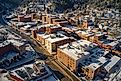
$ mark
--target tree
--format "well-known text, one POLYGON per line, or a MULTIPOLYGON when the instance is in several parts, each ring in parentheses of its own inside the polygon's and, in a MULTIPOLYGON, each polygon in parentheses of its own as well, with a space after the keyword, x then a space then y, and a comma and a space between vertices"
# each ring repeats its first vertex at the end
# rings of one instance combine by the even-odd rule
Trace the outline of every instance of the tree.
POLYGON ((52 11, 54 12, 57 6, 56 3, 53 2, 51 6, 52 11))

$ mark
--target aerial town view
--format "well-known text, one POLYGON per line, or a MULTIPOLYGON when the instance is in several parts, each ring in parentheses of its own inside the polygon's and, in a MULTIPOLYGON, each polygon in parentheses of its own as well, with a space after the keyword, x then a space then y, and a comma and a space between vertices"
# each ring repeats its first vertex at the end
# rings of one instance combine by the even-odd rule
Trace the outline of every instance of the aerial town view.
POLYGON ((0 0, 0 81, 121 81, 121 0, 0 0))

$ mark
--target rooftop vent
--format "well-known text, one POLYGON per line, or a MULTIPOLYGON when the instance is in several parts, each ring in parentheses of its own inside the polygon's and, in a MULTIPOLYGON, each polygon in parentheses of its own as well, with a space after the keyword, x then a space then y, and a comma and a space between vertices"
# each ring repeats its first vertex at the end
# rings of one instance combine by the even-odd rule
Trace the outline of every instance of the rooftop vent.
POLYGON ((54 35, 50 35, 51 40, 52 39, 56 38, 56 36, 54 35))
POLYGON ((74 49, 74 47, 73 46, 69 44, 67 47, 69 49, 74 49))
POLYGON ((65 37, 60 34, 56 34, 56 37, 62 38, 65 37))

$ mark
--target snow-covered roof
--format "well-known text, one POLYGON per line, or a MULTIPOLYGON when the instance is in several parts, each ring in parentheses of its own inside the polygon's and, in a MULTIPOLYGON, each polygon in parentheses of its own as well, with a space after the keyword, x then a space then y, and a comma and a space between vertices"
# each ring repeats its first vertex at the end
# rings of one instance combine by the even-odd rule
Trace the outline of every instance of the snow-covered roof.
POLYGON ((52 17, 57 17, 56 13, 55 15, 53 14, 46 14, 47 16, 52 17))
POLYGON ((72 58, 76 60, 83 58, 83 56, 89 55, 90 53, 88 51, 89 50, 95 47, 96 45, 88 41, 84 40, 78 40, 80 41, 76 41, 69 44, 69 43, 58 47, 62 50, 60 51, 62 51, 66 54, 72 58), (87 50, 87 51, 86 51, 86 50, 87 50))
POLYGON ((35 51, 30 44, 26 44, 25 46, 26 46, 25 50, 27 51, 31 51, 35 52, 35 51))
POLYGON ((80 34, 89 36, 94 35, 94 33, 90 31, 86 30, 86 31, 79 30, 75 32, 78 34, 80 33, 80 34))
POLYGON ((45 81, 50 81, 51 79, 55 81, 57 81, 57 78, 53 77, 52 73, 44 63, 43 65, 43 60, 41 64, 41 61, 38 62, 37 62, 33 64, 24 65, 24 66, 11 71, 10 70, 10 74, 11 74, 18 77, 19 78, 23 80, 31 80, 29 79, 36 81, 40 80, 45 81), (36 75, 36 72, 34 68, 32 67, 36 66, 38 69, 42 70, 40 69, 46 69, 38 75, 37 73, 36 75), (32 78, 35 77, 37 78, 32 78), (46 76, 46 80, 45 78, 46 76))
POLYGON ((47 38, 45 39, 48 41, 52 43, 64 40, 69 39, 71 38, 69 37, 68 37, 62 34, 49 34, 51 35, 47 38))
POLYGON ((24 26, 25 29, 27 29, 31 27, 31 25, 28 25, 24 26))
POLYGON ((26 24, 27 23, 21 22, 15 22, 16 26, 22 26, 26 24))
POLYGON ((107 45, 114 46, 118 44, 118 41, 114 41, 110 43, 105 44, 107 45))
POLYGON ((49 37, 51 35, 44 33, 37 33, 37 35, 45 39, 49 37))
POLYGON ((25 15, 24 18, 28 18, 32 16, 30 15, 25 15))
POLYGON ((110 60, 110 62, 103 68, 107 69, 105 70, 109 72, 110 70, 111 69, 112 69, 115 64, 120 60, 121 60, 120 57, 116 56, 113 56, 110 60))
POLYGON ((44 27, 54 28, 58 28, 62 26, 58 25, 52 24, 46 24, 44 25, 38 26, 38 29, 44 27))
POLYGON ((106 58, 104 57, 99 57, 101 58, 97 59, 97 63, 91 63, 91 64, 86 67, 88 67, 95 71, 97 69, 102 66, 105 62, 107 62, 106 58))
POLYGON ((7 40, 7 41, 12 43, 13 45, 17 46, 21 46, 25 44, 25 43, 20 41, 14 40, 7 40))
POLYGON ((36 25, 38 23, 35 21, 31 21, 33 22, 26 22, 26 25, 36 25))
POLYGON ((93 64, 98 65, 94 67, 97 67, 104 63, 106 60, 103 56, 107 54, 109 52, 102 50, 104 49, 98 48, 94 48, 96 49, 92 50, 93 53, 87 58, 81 62, 80 62, 84 67, 88 67, 92 66, 93 68, 93 64), (96 63, 98 64, 95 64, 96 63))
POLYGON ((7 41, 3 41, 5 42, 0 43, 0 47, 2 47, 6 46, 10 44, 11 43, 7 41))
POLYGON ((97 33, 94 35, 99 36, 105 35, 101 32, 95 32, 97 33))
POLYGON ((1 74, 0 75, 0 80, 3 81, 12 81, 8 79, 7 74, 9 73, 3 73, 1 74))
POLYGON ((116 75, 118 76, 114 77, 114 81, 120 81, 121 79, 121 69, 120 72, 116 75))

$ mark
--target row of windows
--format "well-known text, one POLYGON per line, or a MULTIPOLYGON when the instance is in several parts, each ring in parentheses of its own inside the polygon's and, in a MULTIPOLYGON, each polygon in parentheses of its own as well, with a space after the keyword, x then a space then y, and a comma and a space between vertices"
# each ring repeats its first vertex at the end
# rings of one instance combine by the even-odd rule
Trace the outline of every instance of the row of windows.
POLYGON ((66 58, 67 62, 65 63, 67 63, 69 67, 73 67, 75 63, 73 62, 75 62, 74 59, 71 58, 67 55, 60 51, 57 53, 59 53, 58 56, 61 60, 62 58, 64 62, 66 58))

